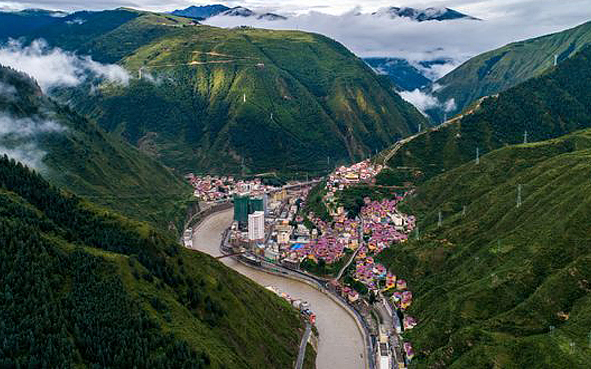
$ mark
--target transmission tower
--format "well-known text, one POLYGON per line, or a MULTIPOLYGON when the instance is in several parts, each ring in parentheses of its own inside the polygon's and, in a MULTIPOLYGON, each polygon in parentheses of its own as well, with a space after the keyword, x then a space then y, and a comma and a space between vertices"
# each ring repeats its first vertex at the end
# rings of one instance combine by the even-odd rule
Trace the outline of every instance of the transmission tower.
POLYGON ((518 190, 517 197, 517 208, 521 207, 522 203, 522 186, 523 185, 519 184, 517 190, 518 190))

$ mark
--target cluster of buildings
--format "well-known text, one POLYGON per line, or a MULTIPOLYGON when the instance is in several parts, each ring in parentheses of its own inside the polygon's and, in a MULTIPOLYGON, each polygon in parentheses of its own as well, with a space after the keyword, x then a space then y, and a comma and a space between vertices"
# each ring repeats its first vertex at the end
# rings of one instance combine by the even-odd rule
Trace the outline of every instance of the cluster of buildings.
POLYGON ((311 324, 315 324, 316 320, 316 316, 311 309, 310 305, 308 302, 293 298, 288 294, 284 292, 273 286, 267 286, 266 289, 274 293, 278 296, 284 299, 288 302, 295 308, 299 310, 303 317, 308 320, 311 324))
POLYGON ((284 190, 262 195, 242 194, 234 196, 234 222, 231 229, 230 242, 235 249, 244 249, 249 250, 254 254, 271 262, 285 261, 293 266, 299 265, 300 260, 298 259, 295 251, 309 243, 311 237, 317 238, 318 234, 316 230, 312 232, 302 224, 303 218, 298 215, 300 207, 307 195, 308 190, 304 189, 288 193, 284 190))
POLYGON ((412 292, 406 289, 406 282, 403 284, 397 284, 397 291, 394 292, 391 298, 392 301, 396 307, 404 311, 412 304, 412 292))
POLYGON ((329 176, 327 180, 327 188, 328 192, 333 192, 341 190, 350 185, 374 181, 375 177, 383 168, 383 166, 378 164, 373 164, 369 159, 355 164, 349 167, 342 166, 338 168, 331 174, 329 176))
POLYGON ((261 195, 271 190, 275 190, 275 187, 264 185, 259 177, 252 180, 237 180, 232 176, 215 176, 209 175, 203 176, 199 176, 189 173, 186 178, 194 188, 194 196, 204 202, 223 202, 232 200, 234 195, 247 193, 261 195))
POLYGON ((410 232, 415 228, 415 217, 401 214, 397 209, 397 205, 404 197, 397 196, 392 200, 372 201, 368 198, 364 199, 365 205, 361 210, 361 214, 363 221, 363 230, 364 240, 356 256, 356 265, 353 278, 365 285, 370 289, 387 291, 393 289, 406 290, 406 282, 402 280, 397 280, 395 275, 389 273, 384 266, 374 261, 374 257, 393 244, 407 241, 410 232))
POLYGON ((415 355, 414 350, 411 343, 409 342, 404 342, 403 347, 404 350, 407 358, 408 360, 412 360, 413 359, 415 355))
POLYGON ((359 246, 360 222, 356 220, 344 219, 336 221, 332 227, 317 218, 312 218, 312 220, 318 228, 313 229, 312 234, 312 239, 307 243, 302 245, 293 251, 300 260, 307 258, 317 262, 322 259, 329 265, 340 259, 344 254, 345 249, 356 250, 359 246), (321 234, 319 237, 317 229, 320 229, 321 234))

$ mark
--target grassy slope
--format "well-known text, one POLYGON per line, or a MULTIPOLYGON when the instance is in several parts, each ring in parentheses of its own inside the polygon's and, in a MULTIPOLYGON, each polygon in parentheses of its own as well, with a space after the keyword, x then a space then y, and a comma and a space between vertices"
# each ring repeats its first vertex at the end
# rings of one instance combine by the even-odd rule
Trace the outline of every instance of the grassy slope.
POLYGON ((454 98, 460 111, 481 97, 497 94, 531 78, 538 76, 552 67, 555 55, 559 55, 559 63, 570 57, 587 45, 591 43, 591 23, 586 23, 577 27, 561 32, 533 39, 512 43, 500 48, 474 57, 455 70, 439 80, 435 83, 445 87, 435 93, 442 101, 454 98))
POLYGON ((591 131, 584 131, 563 138, 531 144, 505 147, 484 156, 479 165, 469 163, 434 178, 419 187, 417 195, 408 202, 409 211, 418 215, 422 232, 422 241, 412 241, 383 254, 380 258, 399 275, 408 278, 416 298, 409 313, 418 317, 421 323, 406 335, 421 351, 416 367, 475 368, 584 368, 591 358, 588 337, 591 314, 590 286, 591 274, 591 254, 587 230, 591 224, 591 202, 587 194, 591 186, 591 131), (523 184, 523 206, 516 208, 517 184, 523 184), (441 210, 444 217, 443 228, 437 229, 437 213, 441 210), (572 340, 576 345, 572 353, 569 344, 572 340), (468 212, 462 218, 463 206, 468 212), (550 334, 550 326, 557 328, 550 334))
POLYGON ((406 144, 387 163, 394 171, 385 172, 378 180, 383 183, 391 183, 393 178, 398 181, 408 179, 419 183, 462 164, 475 159, 477 147, 481 155, 505 145, 523 142, 525 130, 528 132, 528 143, 559 136, 591 125, 591 101, 586 91, 591 91, 591 47, 587 47, 555 68, 541 76, 527 81, 502 93, 498 97, 486 99, 479 110, 441 129, 429 131, 406 144))
POLYGON ((302 326, 297 313, 284 301, 208 256, 197 252, 189 252, 147 226, 95 208, 90 204, 65 195, 25 168, 0 157, 0 245, 0 280, 4 289, 0 293, 1 335, 8 338, 1 350, 0 363, 9 367, 14 364, 52 367, 74 365, 123 367, 270 368, 286 368, 292 366, 297 353, 302 326))
MULTIPOLYGON (((130 145, 117 138, 110 136, 91 122, 67 108, 57 104, 43 95, 34 81, 3 67, 0 71, 0 79, 3 83, 14 86, 17 91, 15 97, 8 95, 0 96, 0 111, 14 118, 31 118, 38 121, 53 120, 66 128, 66 132, 42 134, 34 139, 38 148, 47 153, 43 160, 45 165, 42 170, 53 182, 66 188, 99 204, 104 205, 135 219, 149 221, 161 229, 168 229, 171 223, 177 226, 182 223, 191 191, 190 187, 168 169, 130 145)), ((2 146, 10 146, 10 137, 3 137, 2 146)))
MULTIPOLYGON (((145 13, 132 13, 138 16, 104 33, 91 35, 82 43, 75 28, 63 26, 58 33, 63 36, 48 39, 52 44, 91 54, 95 59, 112 62, 118 61, 135 74, 141 66, 158 79, 156 83, 134 79, 128 88, 103 89, 102 93, 91 99, 77 91, 66 93, 83 112, 96 118, 102 127, 122 134, 129 142, 151 150, 167 165, 184 170, 210 170, 240 172, 243 157, 248 171, 321 171, 327 169, 327 157, 332 157, 331 163, 356 159, 386 146, 415 129, 425 118, 393 92, 391 83, 385 78, 376 76, 369 67, 339 44, 323 36, 300 32, 241 29, 226 30, 203 26, 187 26, 188 19, 145 13), (233 60, 229 63, 170 67, 166 65, 222 60, 233 60), (259 62, 266 64, 264 69, 254 67, 259 62), (243 93, 247 95, 247 104, 242 102, 243 93), (207 54, 213 52, 228 56, 207 54)), ((91 27, 93 19, 81 26, 91 27)))

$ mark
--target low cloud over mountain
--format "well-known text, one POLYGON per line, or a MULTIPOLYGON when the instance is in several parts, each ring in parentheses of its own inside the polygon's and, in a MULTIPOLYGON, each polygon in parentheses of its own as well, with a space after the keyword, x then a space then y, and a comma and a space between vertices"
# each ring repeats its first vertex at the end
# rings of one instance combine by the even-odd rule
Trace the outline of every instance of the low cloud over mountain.
POLYGON ((28 45, 24 45, 17 41, 11 41, 0 48, 0 64, 26 73, 37 80, 41 88, 45 91, 54 87, 68 87, 77 85, 91 76, 102 78, 114 82, 127 84, 129 77, 128 73, 121 66, 98 63, 87 56, 81 56, 56 48, 51 48, 42 40, 37 40, 28 45))

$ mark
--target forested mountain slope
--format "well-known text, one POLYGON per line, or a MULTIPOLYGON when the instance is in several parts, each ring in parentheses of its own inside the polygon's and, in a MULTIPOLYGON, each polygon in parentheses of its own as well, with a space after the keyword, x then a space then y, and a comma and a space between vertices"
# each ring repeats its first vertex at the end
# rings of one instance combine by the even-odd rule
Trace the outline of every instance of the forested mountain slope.
POLYGON ((589 327, 591 323, 591 239, 588 232, 591 224, 591 131, 587 130, 553 140, 505 147, 483 156, 478 164, 468 163, 435 177, 418 187, 416 195, 408 200, 406 211, 418 215, 420 241, 413 237, 409 242, 397 245, 379 256, 398 275, 408 279, 415 300, 408 313, 419 318, 419 325, 404 334, 421 353, 413 360, 416 368, 586 368, 591 359, 589 344, 589 327), (437 227, 439 210, 443 220, 441 228, 437 227), (521 205, 518 207, 519 185, 521 185, 521 205))
POLYGON ((440 87, 434 94, 442 101, 447 101, 452 98, 456 101, 457 113, 481 97, 497 94, 531 78, 539 76, 553 66, 556 57, 558 63, 561 63, 591 43, 591 22, 589 22, 568 30, 528 40, 512 43, 500 48, 474 57, 447 75, 435 82, 440 87))
POLYGON ((428 131, 418 136, 400 148, 387 164, 393 169, 383 172, 378 181, 384 183, 394 183, 408 180, 412 182, 419 183, 467 162, 476 160, 477 149, 481 155, 503 146, 527 141, 532 142, 560 136, 591 125, 591 47, 587 47, 571 58, 564 61, 557 67, 540 76, 527 81, 494 97, 486 98, 476 111, 444 127, 428 131))
POLYGON ((38 29, 58 21, 60 17, 66 16, 66 14, 61 12, 38 9, 26 9, 19 11, 0 11, 0 39, 5 39, 10 37, 17 38, 23 35, 31 33, 38 29))
POLYGON ((72 102, 77 109, 95 119, 107 130, 120 134, 131 143, 154 155, 167 165, 183 171, 213 170, 226 172, 297 171, 319 172, 333 166, 335 162, 346 162, 366 156, 417 130, 419 124, 426 124, 424 117, 396 94, 390 81, 385 76, 377 76, 369 67, 340 44, 323 36, 301 32, 248 29, 222 29, 194 24, 186 18, 120 9, 116 11, 71 15, 85 20, 82 24, 75 25, 64 22, 40 30, 29 38, 43 37, 52 45, 92 56, 95 60, 123 65, 134 77, 128 86, 103 86, 90 95, 91 86, 61 91, 59 96, 72 102))
POLYGON ((64 106, 58 104, 44 95, 34 80, 9 68, 0 66, 0 149, 38 168, 53 182, 89 199, 98 204, 107 206, 135 219, 149 221, 162 229, 168 229, 170 224, 182 223, 191 193, 190 187, 168 169, 119 138, 113 138, 93 123, 64 106))
POLYGON ((52 186, 38 175, 6 157, 0 157, 0 305, 1 324, 0 367, 80 367, 213 368, 287 368, 292 366, 297 353, 302 324, 295 310, 284 301, 208 256, 187 250, 147 226, 101 210, 52 186))

